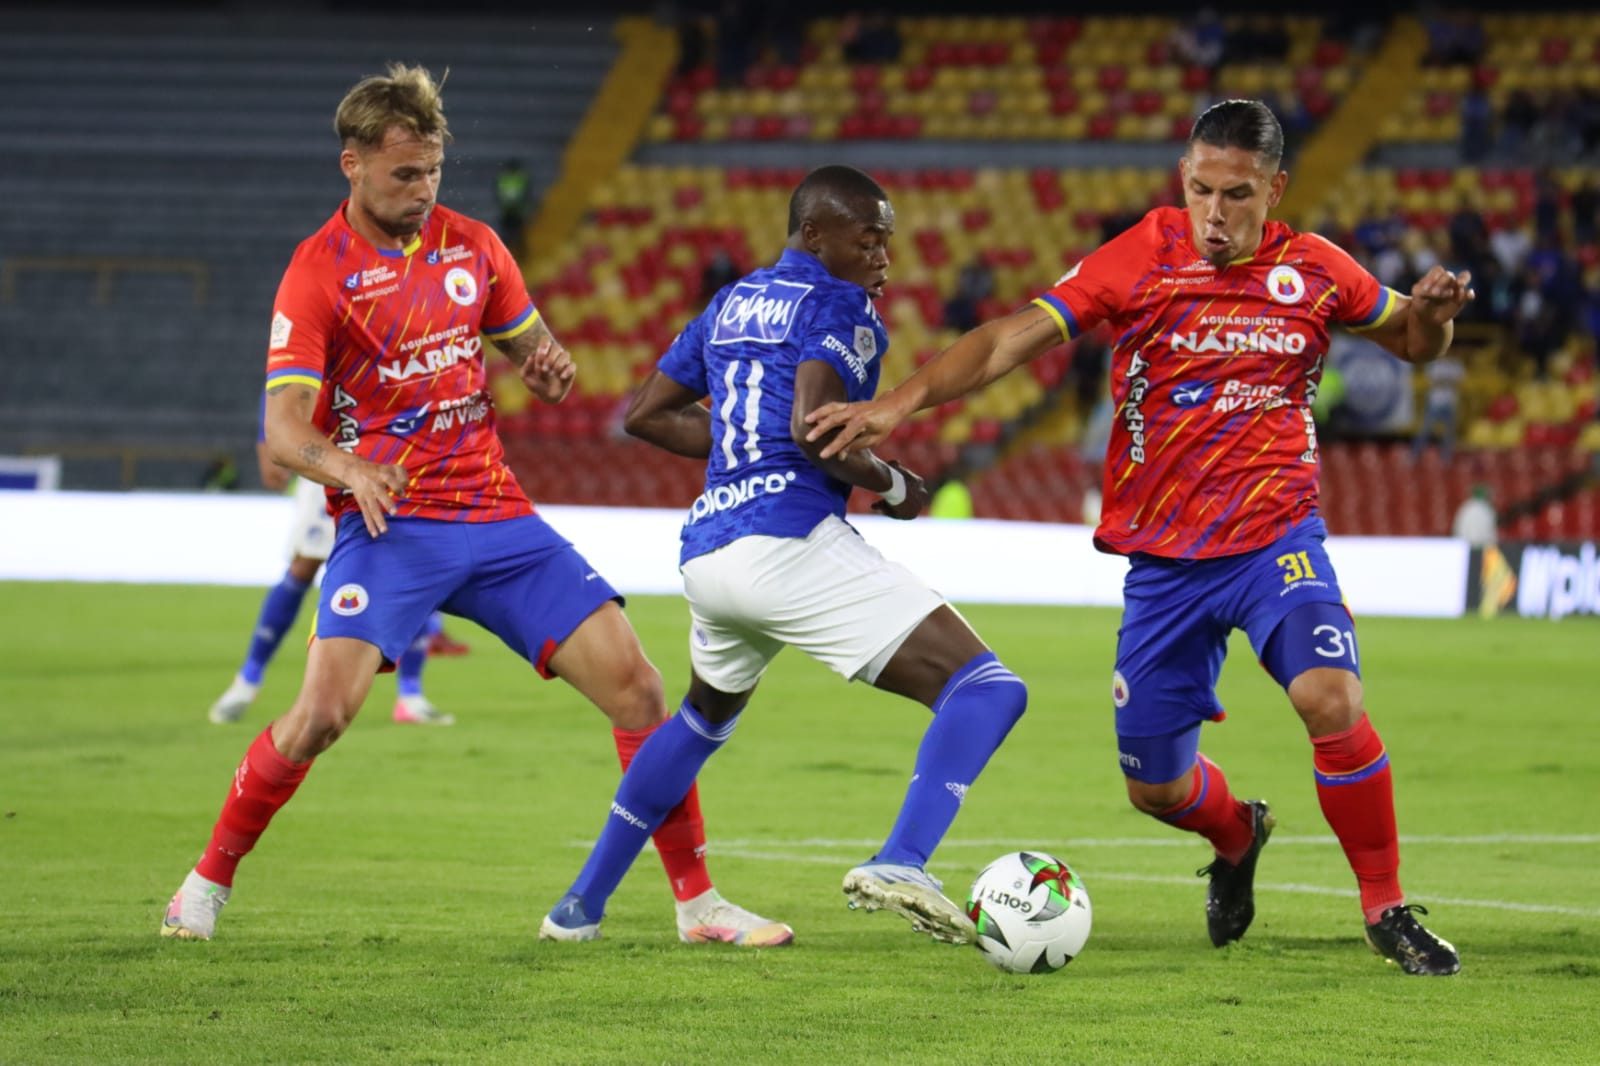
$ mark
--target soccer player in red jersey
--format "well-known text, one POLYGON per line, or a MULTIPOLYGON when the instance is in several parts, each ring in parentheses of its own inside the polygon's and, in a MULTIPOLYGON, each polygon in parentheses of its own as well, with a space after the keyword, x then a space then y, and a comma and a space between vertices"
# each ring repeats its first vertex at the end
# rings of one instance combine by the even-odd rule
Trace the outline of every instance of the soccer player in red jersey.
POLYGON ((1133 806, 1212 843, 1207 909, 1208 933, 1218 947, 1242 937, 1254 916, 1253 883, 1256 861, 1274 823, 1265 802, 1235 799, 1220 768, 1198 752, 1200 724, 1223 716, 1214 691, 1231 629, 1244 628, 1264 666, 1283 687, 1309 732, 1319 802, 1356 875, 1368 942, 1410 974, 1445 975, 1460 969, 1455 948, 1423 927, 1402 894, 1389 760, 1364 708, 1354 627, 1322 545, 1326 532, 1317 510, 1317 439, 1311 413, 1332 325, 1353 329, 1410 362, 1437 359, 1451 344, 1454 318, 1471 298, 1470 276, 1435 267, 1405 295, 1383 287, 1340 248, 1266 217, 1283 195, 1282 129, 1269 109, 1258 101, 1229 100, 1200 116, 1179 166, 1187 208, 1159 208, 1091 254, 1028 307, 972 330, 896 388, 871 402, 824 405, 810 415, 812 440, 833 433, 823 456, 874 446, 910 413, 963 396, 1102 322, 1114 331, 1111 382, 1117 414, 1106 460, 1097 547, 1130 557, 1113 685, 1120 759, 1133 806))
MULTIPOLYGON (((624 769, 645 739, 667 719, 660 676, 645 656, 611 586, 538 515, 505 464, 487 385, 480 336, 496 341, 540 401, 560 403, 572 385, 576 366, 534 309, 514 259, 488 226, 436 204, 448 130, 437 87, 424 69, 396 66, 353 87, 334 116, 350 198, 295 253, 276 297, 267 358, 266 442, 274 461, 325 486, 338 528, 327 566, 302 690, 290 709, 255 740, 236 771, 207 848, 170 903, 160 930, 164 936, 209 940, 241 859, 302 781, 314 758, 333 744, 354 719, 379 668, 398 659, 436 608, 475 620, 501 637, 546 677, 562 677, 607 715, 624 769)), ((793 931, 721 899, 703 863, 704 836, 697 795, 691 790, 654 836, 676 897, 680 938, 758 946, 788 943, 793 931)))

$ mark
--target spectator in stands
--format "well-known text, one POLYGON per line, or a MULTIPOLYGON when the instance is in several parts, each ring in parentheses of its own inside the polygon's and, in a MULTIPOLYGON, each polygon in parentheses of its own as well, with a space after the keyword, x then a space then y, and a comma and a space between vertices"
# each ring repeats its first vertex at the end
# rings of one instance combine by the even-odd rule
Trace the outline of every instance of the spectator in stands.
POLYGON ((1440 13, 1427 20, 1426 27, 1429 39, 1429 49, 1423 61, 1429 65, 1460 65, 1475 66, 1482 58, 1486 43, 1482 24, 1471 15, 1453 13, 1447 14, 1440 13))
POLYGON ((893 19, 881 12, 863 16, 858 14, 847 15, 842 21, 840 35, 844 58, 852 64, 890 64, 899 60, 903 45, 898 29, 893 19))
POLYGON ((1494 506, 1490 500, 1488 487, 1482 483, 1474 486, 1472 493, 1460 506, 1456 512, 1452 524, 1452 536, 1465 540, 1473 547, 1484 547, 1497 542, 1498 520, 1494 506))
POLYGON ((1533 362, 1537 377, 1542 380, 1547 377, 1550 357, 1560 346, 1564 338, 1557 311, 1542 289, 1537 269, 1529 265, 1523 272, 1520 291, 1513 320, 1513 325, 1519 346, 1533 362))
POLYGON ((1595 243, 1600 234, 1600 187, 1593 173, 1588 173, 1570 196, 1569 203, 1572 219, 1572 231, 1575 242, 1580 246, 1595 243))
POLYGON ((1192 21, 1182 25, 1174 32, 1171 42, 1174 52, 1185 63, 1213 73, 1222 61, 1226 36, 1225 27, 1214 9, 1207 7, 1200 10, 1192 21))
POLYGON ((1559 238, 1562 209, 1563 192, 1557 179, 1549 169, 1540 169, 1535 178, 1533 216, 1535 237, 1540 244, 1559 238))
POLYGON ((755 59, 758 51, 759 29, 757 17, 751 13, 749 5, 741 0, 722 0, 716 16, 715 48, 718 85, 730 87, 739 85, 755 59))
POLYGON ((1477 164, 1488 156, 1493 146, 1493 109, 1492 104, 1484 88, 1474 82, 1463 95, 1461 105, 1461 131, 1460 150, 1463 163, 1477 164))
POLYGON ((521 161, 513 158, 503 162, 495 177, 495 195, 499 215, 498 230, 502 239, 514 256, 520 260, 524 252, 524 236, 529 206, 530 178, 521 161))
POLYGON ((1418 460, 1437 431, 1441 459, 1447 465, 1452 461, 1457 429, 1460 389, 1465 376, 1465 368, 1457 357, 1448 353, 1425 366, 1426 390, 1421 424, 1414 440, 1411 454, 1413 462, 1418 460))
POLYGON ((707 262, 702 272, 698 304, 703 308, 722 288, 743 276, 743 272, 727 251, 719 247, 707 262))
POLYGON ((240 483, 240 478, 237 464, 231 455, 224 454, 217 457, 204 471, 200 485, 203 490, 211 492, 238 490, 240 483))
POLYGON ((955 290, 944 306, 944 324, 946 328, 951 328, 966 332, 976 327, 980 319, 979 310, 981 303, 994 293, 994 276, 992 268, 981 254, 976 254, 959 272, 955 290))
POLYGON ((1539 118, 1539 110, 1531 94, 1525 89, 1516 89, 1509 94, 1501 113, 1501 152, 1508 156, 1517 156, 1532 137, 1533 129, 1539 118))
POLYGON ((1485 262, 1491 255, 1488 230, 1481 212, 1468 196, 1464 195, 1458 199, 1456 211, 1452 214, 1448 226, 1450 253, 1458 267, 1470 270, 1475 278, 1480 276, 1485 262))

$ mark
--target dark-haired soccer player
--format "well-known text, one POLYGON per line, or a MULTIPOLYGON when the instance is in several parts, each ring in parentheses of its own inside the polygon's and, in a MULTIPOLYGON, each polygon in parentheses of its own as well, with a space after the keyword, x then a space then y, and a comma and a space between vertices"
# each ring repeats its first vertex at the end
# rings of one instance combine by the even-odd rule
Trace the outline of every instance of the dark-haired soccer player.
POLYGON ((678 454, 707 460, 705 491, 692 506, 682 530, 681 566, 691 614, 691 685, 678 713, 643 746, 623 778, 600 837, 574 885, 543 921, 541 936, 560 940, 596 937, 608 898, 660 819, 682 796, 706 760, 728 739, 768 664, 787 645, 795 646, 846 677, 915 699, 933 711, 898 818, 878 855, 847 872, 843 886, 852 906, 892 909, 935 938, 959 943, 973 938, 973 923, 924 868, 979 773, 1025 709, 1027 691, 950 606, 905 568, 888 561, 843 520, 853 486, 879 494, 878 511, 911 520, 926 506, 928 496, 919 477, 860 448, 847 457, 821 458, 821 446, 806 442, 805 414, 823 403, 869 398, 875 391, 888 336, 873 304, 886 282, 894 214, 886 195, 868 175, 851 167, 829 166, 811 172, 791 195, 787 245, 778 262, 723 288, 676 340, 633 399, 624 423, 630 432, 678 454))
POLYGON ((1285 189, 1282 130, 1270 110, 1258 101, 1230 100, 1211 107, 1197 122, 1179 169, 1188 209, 1160 208, 1088 256, 1027 308, 974 329, 896 388, 871 403, 825 405, 809 415, 813 440, 834 433, 822 455, 844 455, 880 442, 909 413, 963 396, 1103 321, 1115 331, 1112 389, 1117 415, 1104 472, 1104 510, 1095 538, 1100 549, 1131 557, 1112 689, 1122 768, 1135 807, 1211 841, 1217 856, 1208 867, 1207 931, 1218 947, 1242 937, 1254 916, 1253 881, 1257 858, 1273 824, 1265 802, 1235 799, 1221 770, 1198 751, 1200 724, 1223 716, 1214 691, 1230 631, 1241 627, 1309 730, 1319 802, 1356 875, 1368 941, 1412 974, 1453 974, 1460 968, 1455 949, 1422 926, 1402 893, 1389 761, 1364 707, 1354 627, 1323 545, 1326 530, 1317 510, 1317 442, 1311 412, 1332 325, 1356 330, 1408 361, 1429 361, 1449 349, 1455 316, 1472 296, 1469 276, 1434 267, 1406 296, 1385 288, 1334 244, 1266 219, 1285 189))
MULTIPOLYGON (((382 663, 397 660, 436 608, 474 620, 498 635, 546 677, 562 677, 608 716, 623 765, 667 716, 659 675, 642 650, 612 587, 536 513, 504 462, 487 387, 480 335, 498 342, 535 396, 552 404, 565 398, 576 372, 571 356, 552 337, 528 296, 519 268, 492 228, 436 204, 448 131, 437 86, 424 69, 396 66, 351 88, 334 116, 350 198, 297 249, 277 294, 267 357, 266 441, 274 461, 325 485, 339 526, 327 567, 302 689, 291 708, 254 741, 234 775, 207 849, 168 905, 162 935, 209 940, 240 861, 298 787, 314 757, 330 747, 353 721, 382 663)), ((703 860, 704 836, 697 798, 691 790, 654 837, 678 902, 679 937, 756 945, 788 942, 793 931, 725 901, 712 886, 703 860)))

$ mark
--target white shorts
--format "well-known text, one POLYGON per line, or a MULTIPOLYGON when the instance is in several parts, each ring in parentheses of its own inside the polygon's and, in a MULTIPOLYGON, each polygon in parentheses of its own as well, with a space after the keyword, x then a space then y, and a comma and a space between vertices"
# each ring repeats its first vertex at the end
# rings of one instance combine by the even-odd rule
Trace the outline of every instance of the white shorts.
POLYGON ((737 694, 753 688, 772 659, 787 644, 798 648, 846 678, 873 681, 919 623, 946 602, 904 566, 888 560, 842 520, 829 515, 805 539, 751 535, 690 561, 681 568, 692 619, 690 650, 694 673, 716 689, 737 694))
POLYGON ((335 525, 333 518, 327 513, 325 486, 305 478, 297 478, 294 496, 295 514, 290 539, 290 550, 294 555, 326 562, 334 543, 335 525))

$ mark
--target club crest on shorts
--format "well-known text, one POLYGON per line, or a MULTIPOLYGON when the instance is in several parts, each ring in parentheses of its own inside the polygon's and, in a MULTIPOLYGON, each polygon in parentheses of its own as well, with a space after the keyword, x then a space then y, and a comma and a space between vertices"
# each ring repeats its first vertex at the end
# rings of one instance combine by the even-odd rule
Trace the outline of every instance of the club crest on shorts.
POLYGON ((368 607, 369 597, 367 590, 361 584, 349 583, 338 588, 331 598, 330 607, 334 613, 343 616, 353 616, 361 613, 368 607))
POLYGON ((1120 671, 1114 671, 1112 682, 1112 696, 1114 704, 1117 708, 1125 707, 1129 701, 1131 693, 1128 684, 1120 671))

